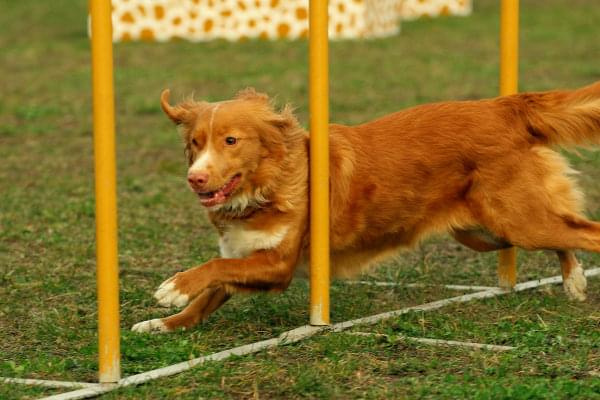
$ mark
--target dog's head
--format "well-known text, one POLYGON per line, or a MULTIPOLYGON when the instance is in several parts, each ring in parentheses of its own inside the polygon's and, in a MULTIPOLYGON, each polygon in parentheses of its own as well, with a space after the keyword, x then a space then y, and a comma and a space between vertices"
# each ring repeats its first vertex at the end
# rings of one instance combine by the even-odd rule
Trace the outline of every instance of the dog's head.
POLYGON ((169 105, 169 89, 161 93, 161 107, 172 121, 183 128, 184 137, 189 167, 187 177, 190 188, 198 195, 202 205, 212 210, 226 209, 242 211, 249 205, 259 205, 268 202, 272 184, 281 168, 282 162, 289 150, 290 139, 300 128, 290 109, 286 107, 280 112, 275 111, 266 95, 258 93, 252 89, 244 89, 232 100, 213 103, 188 100, 173 106, 169 105))

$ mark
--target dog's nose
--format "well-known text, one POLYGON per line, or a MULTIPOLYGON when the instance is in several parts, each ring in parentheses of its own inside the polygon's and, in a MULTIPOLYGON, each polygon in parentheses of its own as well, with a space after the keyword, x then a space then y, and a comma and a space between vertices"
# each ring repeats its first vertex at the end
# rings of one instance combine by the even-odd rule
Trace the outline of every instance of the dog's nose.
POLYGON ((189 173, 187 178, 189 183, 192 187, 199 188, 203 186, 207 183, 209 178, 209 174, 205 172, 195 172, 193 173, 189 173))

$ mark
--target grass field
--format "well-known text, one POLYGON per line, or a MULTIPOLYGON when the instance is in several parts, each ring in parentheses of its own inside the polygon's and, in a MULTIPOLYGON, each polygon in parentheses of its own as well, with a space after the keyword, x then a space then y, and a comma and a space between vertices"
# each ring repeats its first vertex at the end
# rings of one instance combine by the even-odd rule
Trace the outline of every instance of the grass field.
MULTIPOLYGON (((0 161, 0 376, 93 381, 97 379, 93 171, 91 142, 89 42, 86 36, 86 0, 0 0, 0 161)), ((568 302, 559 286, 449 307, 434 312, 412 313, 360 330, 389 334, 389 340, 326 333, 295 345, 204 366, 177 376, 107 394, 106 398, 427 398, 600 399, 600 278, 589 281, 589 299, 582 304, 568 302), (394 340, 400 335, 460 340, 516 346, 516 350, 503 353, 426 346, 394 340)), ((236 44, 218 41, 204 44, 177 42, 167 44, 133 43, 115 45, 117 103, 122 359, 124 376, 273 336, 307 322, 307 283, 296 281, 284 295, 237 296, 196 330, 160 336, 134 334, 128 330, 134 322, 167 314, 151 298, 157 285, 175 272, 217 256, 216 238, 195 198, 186 187, 184 155, 178 134, 158 108, 158 94, 169 86, 175 100, 194 92, 196 98, 223 99, 249 85, 277 96, 279 103, 293 102, 304 125, 307 120, 307 42, 251 42, 236 44)), ((400 36, 381 40, 332 43, 331 48, 331 112, 333 122, 355 124, 410 105, 439 100, 491 97, 497 93, 498 2, 477 0, 473 17, 405 22, 400 36)), ((583 86, 600 79, 600 8, 596 0, 522 0, 521 91, 583 86)), ((427 241, 414 251, 402 254, 370 275, 375 279, 405 282, 495 285, 495 254, 476 254, 443 237, 427 241)), ((337 322, 456 295, 437 286, 424 289, 379 289, 334 282, 332 289, 332 319, 337 322)), ((600 220, 600 152, 583 151, 567 156, 582 173, 580 181, 588 197, 588 215, 600 220)), ((519 280, 526 280, 559 274, 558 264, 552 253, 519 253, 519 280)), ((57 391, 0 384, 0 399, 37 398, 57 391)), ((579 254, 585 266, 600 266, 599 255, 579 254)))

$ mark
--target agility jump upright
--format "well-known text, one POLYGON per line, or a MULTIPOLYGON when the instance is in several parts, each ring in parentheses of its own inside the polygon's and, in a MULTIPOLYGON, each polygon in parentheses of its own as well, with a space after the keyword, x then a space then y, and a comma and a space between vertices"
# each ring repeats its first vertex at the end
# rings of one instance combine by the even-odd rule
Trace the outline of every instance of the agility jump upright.
POLYGON ((96 239, 98 318, 99 362, 99 383, 111 383, 118 382, 120 378, 120 341, 119 306, 117 206, 116 185, 115 124, 113 72, 111 5, 110 0, 90 0, 92 40, 93 129, 94 139, 95 192, 96 204, 96 239))

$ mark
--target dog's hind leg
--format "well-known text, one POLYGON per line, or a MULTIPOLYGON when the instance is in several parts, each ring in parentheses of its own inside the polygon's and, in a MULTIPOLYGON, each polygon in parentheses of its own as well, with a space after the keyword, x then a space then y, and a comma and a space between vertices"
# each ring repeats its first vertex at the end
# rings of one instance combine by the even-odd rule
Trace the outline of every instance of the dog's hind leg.
POLYGON ((507 236, 508 240, 516 246, 532 250, 545 249, 556 250, 561 266, 564 290, 570 299, 582 301, 586 300, 586 280, 582 268, 575 257, 573 250, 584 250, 596 252, 600 252, 600 223, 589 221, 577 215, 562 216, 541 211, 538 215, 531 214, 527 220, 522 221, 514 227, 507 236))
POLYGON ((556 251, 560 261, 563 280, 563 287, 568 297, 572 300, 584 301, 586 298, 586 294, 587 282, 581 266, 576 259, 574 252, 570 251, 556 251))
POLYGON ((583 204, 583 195, 577 188, 576 182, 573 178, 574 172, 561 155, 549 149, 537 147, 521 153, 510 162, 522 167, 509 169, 510 174, 505 173, 502 180, 494 179, 494 175, 503 173, 497 169, 479 181, 481 189, 472 195, 471 204, 482 226, 516 246, 531 250, 545 249, 554 250, 582 250, 600 252, 600 223, 591 221, 582 216, 583 204))
POLYGON ((135 324, 132 328, 133 331, 142 332, 169 332, 179 328, 191 328, 207 318, 212 313, 228 300, 232 296, 221 286, 217 287, 205 289, 202 293, 192 300, 191 303, 180 312, 165 318, 145 321, 135 324))
POLYGON ((583 250, 595 252, 600 252, 600 223, 594 222, 577 215, 558 215, 548 210, 542 210, 537 214, 531 214, 521 221, 511 221, 512 229, 507 231, 505 237, 516 246, 531 250, 583 250))

